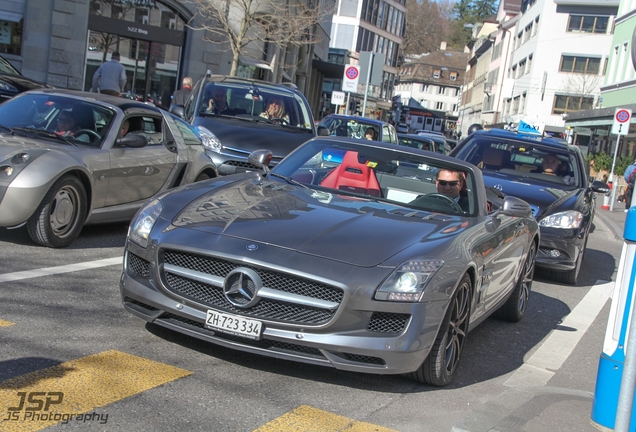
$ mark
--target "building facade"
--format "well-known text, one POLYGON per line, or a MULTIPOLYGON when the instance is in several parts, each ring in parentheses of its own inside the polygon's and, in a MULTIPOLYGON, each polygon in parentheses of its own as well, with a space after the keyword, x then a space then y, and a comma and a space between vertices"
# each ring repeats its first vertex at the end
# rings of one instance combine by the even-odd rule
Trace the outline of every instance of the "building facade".
POLYGON ((407 59, 400 69, 394 93, 399 96, 404 107, 415 106, 416 108, 409 111, 411 115, 401 120, 413 130, 423 129, 432 130, 443 130, 450 135, 454 133, 457 127, 461 90, 469 56, 468 52, 446 51, 446 44, 442 43, 438 51, 411 57, 407 59), (436 119, 442 119, 444 124, 440 128, 435 128, 436 119), (412 102, 415 101, 419 106, 412 102), (421 111, 422 115, 418 115, 421 111))
MULTIPOLYGON (((598 107, 600 103, 600 91, 609 59, 614 19, 618 10, 619 0, 588 0, 524 0, 521 4, 520 13, 512 18, 507 14, 498 13, 499 29, 489 37, 502 39, 510 33, 509 47, 505 44, 491 53, 491 76, 487 78, 484 93, 491 96, 493 88, 501 89, 493 104, 489 104, 479 115, 480 123, 499 125, 507 124, 515 126, 521 121, 541 127, 547 132, 562 133, 566 131, 565 118, 571 113, 598 107), (499 71, 504 76, 493 74, 494 56, 498 59, 499 71), (508 52, 508 58, 503 57, 508 52)), ((484 77, 477 72, 474 77, 470 76, 465 89, 475 88, 484 77)), ((513 8, 506 12, 514 13, 513 8)), ((470 109, 465 113, 472 114, 470 109)))
MULTIPOLYGON (((4 28, 4 35, 0 39, 0 53, 26 76, 61 88, 88 90, 94 72, 101 63, 110 59, 110 53, 117 50, 121 55, 121 63, 125 66, 128 79, 125 90, 127 96, 151 101, 165 107, 169 106, 171 94, 178 88, 182 77, 189 76, 196 80, 204 76, 209 69, 212 73, 227 74, 230 69, 231 53, 219 49, 218 45, 204 42, 200 31, 194 31, 186 25, 194 16, 191 3, 172 0, 0 0, 0 28, 4 28)), ((290 81, 296 83, 316 109, 319 105, 322 83, 322 72, 312 60, 326 60, 328 52, 330 20, 314 29, 320 43, 301 48, 293 47, 268 51, 265 59, 242 56, 238 75, 264 79, 273 82, 290 81), (271 58, 279 58, 275 64, 271 58)))
MULTIPOLYGON (((366 112, 360 114, 374 118, 385 118, 391 106, 390 101, 393 95, 396 76, 398 71, 400 48, 403 39, 406 11, 406 0, 339 0, 337 8, 332 20, 330 48, 347 52, 349 64, 358 64, 360 52, 371 52, 381 54, 384 58, 381 85, 370 85, 368 90, 365 85, 360 83, 356 94, 350 96, 359 99, 364 98, 365 92, 367 96, 366 112)), ((338 91, 337 82, 339 78, 335 77, 327 86, 338 91)))
POLYGON ((615 21, 613 38, 608 48, 609 60, 603 84, 600 88, 600 102, 597 108, 567 114, 565 121, 567 125, 572 132, 573 142, 595 153, 603 151, 609 154, 620 156, 636 156, 636 122, 632 116, 628 134, 621 137, 620 146, 616 152, 617 136, 611 133, 615 113, 617 108, 627 108, 632 110, 632 114, 636 114, 636 0, 621 1, 615 21))

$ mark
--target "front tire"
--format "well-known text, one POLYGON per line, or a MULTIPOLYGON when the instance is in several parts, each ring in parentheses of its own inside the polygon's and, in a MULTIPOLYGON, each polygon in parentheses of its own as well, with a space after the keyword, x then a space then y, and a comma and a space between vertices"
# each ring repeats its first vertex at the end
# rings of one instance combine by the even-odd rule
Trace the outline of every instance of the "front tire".
POLYGON ((27 221, 27 229, 30 236, 33 241, 44 246, 58 248, 69 246, 81 231, 86 217, 87 209, 87 201, 85 188, 79 179, 72 175, 66 175, 57 180, 47 193, 34 213, 27 221))
POLYGON ((450 302, 449 306, 431 350, 428 356, 419 369, 406 376, 416 381, 436 386, 444 386, 449 384, 455 375, 464 349, 468 332, 472 286, 470 277, 465 274, 450 302))

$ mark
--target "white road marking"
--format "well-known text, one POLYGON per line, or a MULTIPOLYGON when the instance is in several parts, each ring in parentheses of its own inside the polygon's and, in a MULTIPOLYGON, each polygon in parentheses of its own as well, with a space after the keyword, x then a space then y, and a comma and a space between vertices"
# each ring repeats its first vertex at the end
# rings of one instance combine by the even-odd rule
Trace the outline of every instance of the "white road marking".
POLYGON ((0 274, 0 283, 32 278, 73 272, 109 266, 116 265, 121 265, 123 262, 123 257, 117 257, 74 264, 30 270, 4 274, 0 274))
POLYGON ((527 361, 519 368, 513 374, 504 384, 509 387, 518 387, 541 386, 545 385, 565 362, 611 296, 614 288, 615 282, 609 282, 598 284, 599 280, 575 308, 551 334, 547 339, 527 361))

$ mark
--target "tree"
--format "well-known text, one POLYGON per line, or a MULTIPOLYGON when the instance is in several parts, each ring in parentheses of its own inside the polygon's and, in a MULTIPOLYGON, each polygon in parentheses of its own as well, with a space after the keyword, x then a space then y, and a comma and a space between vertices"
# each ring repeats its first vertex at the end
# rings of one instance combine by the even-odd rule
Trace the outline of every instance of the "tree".
POLYGON ((600 93, 599 86, 601 77, 595 74, 571 73, 570 72, 562 82, 561 87, 561 91, 571 97, 576 98, 582 110, 593 108, 593 104, 600 93))
POLYGON ((471 12, 474 22, 483 22, 487 18, 492 16, 496 14, 497 10, 496 0, 474 0, 471 6, 471 12))
POLYGON ((431 52, 439 49, 441 43, 445 38, 445 25, 441 16, 438 4, 427 0, 407 0, 407 6, 406 21, 404 37, 402 49, 405 54, 418 54, 431 52))
POLYGON ((220 50, 229 49, 232 53, 230 75, 236 75, 241 54, 248 48, 265 52, 268 44, 283 48, 314 44, 319 41, 315 27, 326 20, 330 20, 333 13, 333 6, 327 7, 324 1, 307 0, 189 0, 197 12, 187 25, 194 30, 201 30, 205 32, 203 40, 215 44, 220 50))

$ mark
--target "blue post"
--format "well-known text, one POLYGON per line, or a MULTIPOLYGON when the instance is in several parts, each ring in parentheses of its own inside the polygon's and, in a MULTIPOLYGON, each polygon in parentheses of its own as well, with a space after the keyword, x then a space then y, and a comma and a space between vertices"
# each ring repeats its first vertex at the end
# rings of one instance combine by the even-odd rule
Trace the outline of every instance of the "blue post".
MULTIPOLYGON (((600 358, 591 417, 592 421, 603 428, 610 430, 615 430, 618 409, 627 407, 619 407, 619 395, 625 367, 628 333, 634 306, 634 285, 636 278, 636 267, 634 263, 636 259, 636 207, 631 207, 627 214, 624 232, 624 243, 619 263, 602 353, 600 358)), ((636 413, 632 402, 632 406, 627 408, 633 419, 636 413)), ((636 422, 629 427, 629 432, 636 432, 636 422)))

